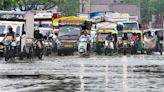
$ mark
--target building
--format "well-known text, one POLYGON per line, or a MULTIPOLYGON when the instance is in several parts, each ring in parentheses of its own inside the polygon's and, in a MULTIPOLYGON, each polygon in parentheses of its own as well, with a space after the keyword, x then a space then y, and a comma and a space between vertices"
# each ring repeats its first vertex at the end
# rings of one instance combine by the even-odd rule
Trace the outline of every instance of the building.
POLYGON ((80 0, 80 13, 87 13, 99 11, 112 11, 122 13, 129 13, 131 15, 138 16, 140 21, 141 18, 140 9, 140 5, 131 4, 121 3, 120 4, 121 0, 88 0, 88 2, 83 1, 85 0, 80 0))

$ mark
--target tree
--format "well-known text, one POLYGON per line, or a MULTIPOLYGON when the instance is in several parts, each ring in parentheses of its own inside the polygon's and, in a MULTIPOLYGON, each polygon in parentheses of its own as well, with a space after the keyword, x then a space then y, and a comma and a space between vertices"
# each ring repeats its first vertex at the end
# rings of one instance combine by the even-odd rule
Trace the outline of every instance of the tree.
POLYGON ((57 1, 59 0, 2 0, 2 9, 5 10, 17 10, 26 11, 33 10, 37 10, 38 8, 38 6, 43 6, 38 9, 44 10, 45 10, 55 7, 57 5, 57 1))
POLYGON ((61 11, 63 16, 66 16, 77 15, 78 11, 79 13, 80 4, 79 0, 60 0, 58 5, 59 11, 61 11))

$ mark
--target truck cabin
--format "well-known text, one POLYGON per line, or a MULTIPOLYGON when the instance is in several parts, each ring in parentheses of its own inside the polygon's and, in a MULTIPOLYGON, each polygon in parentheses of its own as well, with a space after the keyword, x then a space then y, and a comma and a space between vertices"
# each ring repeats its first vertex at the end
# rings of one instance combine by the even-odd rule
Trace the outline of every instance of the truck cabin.
POLYGON ((4 11, 0 11, 0 36, 3 37, 4 37, 7 32, 8 32, 8 28, 11 27, 13 28, 13 30, 18 38, 22 35, 25 34, 24 25, 26 20, 24 19, 25 15, 25 13, 23 12, 18 12, 4 11))

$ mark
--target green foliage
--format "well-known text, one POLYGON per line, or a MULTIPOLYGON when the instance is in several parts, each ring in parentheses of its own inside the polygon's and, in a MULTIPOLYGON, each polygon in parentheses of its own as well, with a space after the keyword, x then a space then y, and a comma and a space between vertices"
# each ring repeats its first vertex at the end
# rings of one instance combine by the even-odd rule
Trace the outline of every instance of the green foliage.
POLYGON ((157 16, 159 16, 164 15, 164 0, 126 0, 129 2, 127 3, 140 4, 141 8, 141 13, 142 21, 146 22, 150 21, 152 13, 153 14, 157 16))
POLYGON ((60 0, 58 7, 59 7, 59 11, 61 11, 63 16, 68 16, 77 15, 78 11, 79 13, 80 4, 79 0, 60 0))
POLYGON ((45 10, 55 7, 58 0, 0 0, 0 5, 1 5, 0 9, 3 10, 13 10, 20 9, 21 11, 36 10, 37 10, 37 6, 39 5, 43 5, 42 10, 45 10))

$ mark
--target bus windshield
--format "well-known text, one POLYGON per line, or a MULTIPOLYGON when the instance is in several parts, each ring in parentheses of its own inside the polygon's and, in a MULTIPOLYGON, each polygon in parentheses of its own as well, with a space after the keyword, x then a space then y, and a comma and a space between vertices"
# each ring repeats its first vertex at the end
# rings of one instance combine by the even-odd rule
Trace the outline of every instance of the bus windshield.
POLYGON ((124 30, 139 30, 138 24, 136 23, 123 23, 124 25, 124 30))

